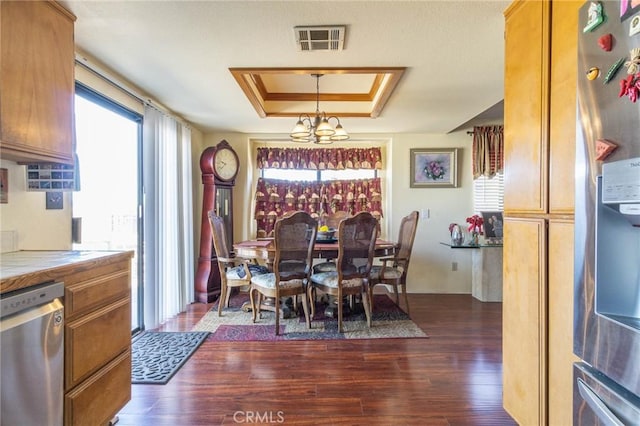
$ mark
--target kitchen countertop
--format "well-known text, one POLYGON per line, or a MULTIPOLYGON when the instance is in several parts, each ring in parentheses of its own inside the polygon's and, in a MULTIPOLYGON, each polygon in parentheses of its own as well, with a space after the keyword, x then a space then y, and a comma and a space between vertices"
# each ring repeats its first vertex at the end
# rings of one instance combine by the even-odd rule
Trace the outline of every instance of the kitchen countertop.
POLYGON ((27 250, 4 253, 0 254, 0 293, 11 291, 50 281, 59 280, 65 275, 93 267, 97 265, 120 261, 124 259, 133 257, 133 251, 38 251, 27 250))

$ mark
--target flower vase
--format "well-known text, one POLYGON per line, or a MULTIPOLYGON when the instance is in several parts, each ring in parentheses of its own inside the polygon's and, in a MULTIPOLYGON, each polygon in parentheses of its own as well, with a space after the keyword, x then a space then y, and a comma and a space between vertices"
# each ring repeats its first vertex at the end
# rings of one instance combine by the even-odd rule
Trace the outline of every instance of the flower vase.
POLYGON ((454 246, 459 246, 463 244, 464 240, 464 236, 462 230, 460 226, 456 224, 454 224, 451 228, 451 244, 454 246))
POLYGON ((471 239, 469 245, 474 246, 478 246, 479 244, 479 233, 477 232, 472 232, 471 235, 471 239))

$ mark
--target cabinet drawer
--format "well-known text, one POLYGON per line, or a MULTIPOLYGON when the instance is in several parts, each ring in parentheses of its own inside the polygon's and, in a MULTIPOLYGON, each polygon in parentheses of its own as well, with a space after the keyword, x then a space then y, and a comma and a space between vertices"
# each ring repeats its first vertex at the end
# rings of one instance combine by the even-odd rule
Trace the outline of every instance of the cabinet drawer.
POLYGON ((65 389, 69 390, 124 351, 131 348, 131 314, 130 299, 126 298, 98 310, 75 321, 68 322, 65 328, 65 389))
POLYGON ((65 425, 79 426, 83 425, 92 426, 107 424, 122 408, 131 398, 131 354, 128 350, 71 392, 67 393, 65 397, 65 425))
POLYGON ((112 301, 128 296, 130 292, 130 275, 128 270, 122 270, 116 272, 110 273, 91 280, 72 285, 66 287, 65 292, 65 306, 66 316, 68 320, 81 313, 86 312, 104 305, 112 301))

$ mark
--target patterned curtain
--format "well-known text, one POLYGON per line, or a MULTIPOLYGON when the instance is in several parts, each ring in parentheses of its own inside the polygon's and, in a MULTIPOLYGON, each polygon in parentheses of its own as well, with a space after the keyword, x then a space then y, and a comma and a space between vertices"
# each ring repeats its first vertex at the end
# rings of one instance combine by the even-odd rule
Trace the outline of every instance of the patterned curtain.
POLYGON ((256 196, 255 218, 257 222, 257 238, 272 236, 276 219, 291 211, 303 210, 309 213, 314 217, 320 218, 324 215, 338 211, 346 211, 352 214, 362 211, 369 211, 378 219, 382 218, 381 199, 381 189, 380 178, 323 182, 291 181, 260 178, 257 183, 256 196))
POLYGON ((330 169, 340 170, 345 169, 382 169, 382 156, 380 147, 371 148, 328 148, 322 149, 300 148, 258 148, 257 161, 258 168, 325 170, 330 169))
POLYGON ((487 177, 493 177, 497 172, 501 172, 504 167, 503 125, 495 125, 493 126, 480 126, 474 127, 473 134, 473 147, 472 154, 473 178, 475 179, 483 175, 487 177))

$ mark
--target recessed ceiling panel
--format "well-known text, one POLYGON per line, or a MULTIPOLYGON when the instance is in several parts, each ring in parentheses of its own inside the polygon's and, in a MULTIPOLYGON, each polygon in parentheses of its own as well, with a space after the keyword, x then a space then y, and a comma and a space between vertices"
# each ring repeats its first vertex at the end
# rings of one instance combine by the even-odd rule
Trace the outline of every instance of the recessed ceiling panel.
POLYGON ((319 92, 320 110, 332 115, 375 118, 379 116, 406 68, 402 67, 384 68, 370 68, 230 68, 231 73, 260 117, 287 117, 316 111, 317 90, 315 74, 322 75, 319 81, 319 92))

